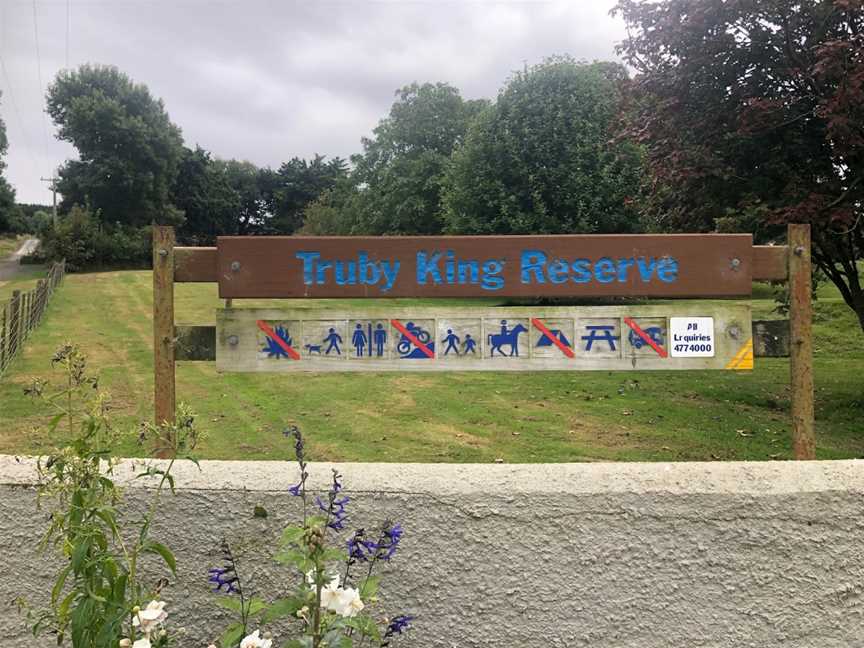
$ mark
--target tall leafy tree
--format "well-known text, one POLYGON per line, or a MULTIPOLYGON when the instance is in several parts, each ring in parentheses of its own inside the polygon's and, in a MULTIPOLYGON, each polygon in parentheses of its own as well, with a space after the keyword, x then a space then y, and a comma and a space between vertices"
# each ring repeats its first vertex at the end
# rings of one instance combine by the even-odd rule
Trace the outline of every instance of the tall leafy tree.
POLYGON ((498 96, 497 101, 474 122, 463 146, 454 153, 444 197, 448 229, 459 234, 631 232, 640 227, 632 201, 639 194, 641 165, 639 150, 630 143, 612 143, 612 125, 619 108, 621 82, 627 77, 623 66, 611 63, 581 63, 567 57, 554 57, 514 74, 498 96))
POLYGON ((260 233, 265 230, 270 214, 267 201, 266 189, 273 181, 269 176, 273 173, 270 169, 260 169, 251 162, 233 159, 227 160, 215 159, 212 164, 213 182, 225 183, 233 194, 231 209, 232 217, 226 234, 245 235, 260 233))
POLYGON ((263 188, 271 217, 267 224, 267 231, 280 234, 294 234, 303 224, 304 210, 321 195, 335 186, 337 182, 347 177, 348 169, 346 161, 338 157, 327 160, 325 156, 317 155, 309 161, 296 157, 282 164, 278 170, 264 177, 267 186, 263 188))
POLYGON ((616 8, 629 26, 630 37, 619 46, 628 63, 639 72, 633 81, 626 116, 630 133, 646 146, 654 189, 646 210, 662 228, 713 229, 717 215, 752 227, 761 238, 775 236, 778 224, 793 222, 812 223, 814 262, 835 284, 864 327, 864 292, 859 264, 864 255, 864 3, 860 0, 739 0, 731 3, 712 0, 620 0, 616 8))
POLYGON ((451 154, 464 138, 470 121, 487 103, 482 101, 464 101, 457 89, 445 83, 414 83, 397 91, 397 98, 387 117, 381 120, 373 132, 373 137, 362 139, 364 153, 352 156, 354 192, 344 202, 354 224, 355 233, 382 234, 434 234, 442 231, 441 190, 443 179, 451 154))
POLYGON ((212 244, 217 236, 236 233, 240 211, 241 195, 231 183, 232 176, 226 170, 225 164, 215 162, 208 151, 196 146, 195 150, 185 148, 172 189, 172 203, 184 212, 184 221, 179 230, 179 235, 187 241, 202 244, 212 244))
MULTIPOLYGON (((5 157, 8 147, 8 141, 6 133, 5 123, 0 118, 0 232, 11 230, 13 225, 13 214, 16 208, 14 190, 5 178, 3 177, 3 173, 6 167, 5 157)), ((2 98, 2 92, 0 92, 0 98, 2 98)))
POLYGON ((74 144, 81 159, 67 162, 59 172, 59 190, 63 196, 63 207, 68 208, 73 204, 89 203, 104 221, 136 225, 179 222, 183 216, 170 202, 170 192, 183 152, 181 130, 169 120, 162 101, 153 97, 145 85, 137 84, 114 66, 83 65, 76 70, 62 70, 47 91, 47 109, 58 128, 58 138, 74 144))

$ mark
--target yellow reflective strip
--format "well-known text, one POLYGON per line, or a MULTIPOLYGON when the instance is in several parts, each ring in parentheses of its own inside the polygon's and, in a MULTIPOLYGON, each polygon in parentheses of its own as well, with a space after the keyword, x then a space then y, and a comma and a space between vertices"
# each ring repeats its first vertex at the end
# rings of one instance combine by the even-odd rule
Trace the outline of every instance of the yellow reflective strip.
POLYGON ((725 367, 728 370, 742 370, 753 369, 754 364, 753 345, 752 337, 742 346, 742 347, 725 367))

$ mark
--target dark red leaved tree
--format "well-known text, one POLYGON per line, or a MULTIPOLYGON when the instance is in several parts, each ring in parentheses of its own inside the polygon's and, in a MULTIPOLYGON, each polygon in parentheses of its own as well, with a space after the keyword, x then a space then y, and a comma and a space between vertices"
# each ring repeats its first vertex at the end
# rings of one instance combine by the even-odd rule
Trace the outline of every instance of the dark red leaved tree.
POLYGON ((864 0, 620 0, 613 11, 625 18, 629 36, 618 49, 637 73, 631 83, 623 117, 626 133, 647 148, 652 187, 645 209, 659 228, 707 230, 730 223, 751 228, 762 240, 778 235, 786 221, 812 224, 814 263, 833 281, 864 327, 864 294, 859 263, 864 256, 864 0))

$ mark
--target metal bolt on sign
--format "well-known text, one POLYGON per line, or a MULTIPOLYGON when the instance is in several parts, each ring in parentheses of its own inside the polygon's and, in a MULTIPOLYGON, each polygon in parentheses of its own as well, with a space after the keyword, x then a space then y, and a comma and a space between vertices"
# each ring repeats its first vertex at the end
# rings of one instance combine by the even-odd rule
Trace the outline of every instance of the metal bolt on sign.
POLYGON ((228 344, 232 346, 237 346, 239 343, 239 337, 236 335, 232 335, 227 338, 227 340, 228 344))
POLYGON ((730 267, 734 270, 738 270, 741 264, 741 262, 739 258, 733 258, 730 263, 730 267))
POLYGON ((240 271, 241 265, 239 261, 233 261, 230 265, 231 270, 234 272, 240 271))

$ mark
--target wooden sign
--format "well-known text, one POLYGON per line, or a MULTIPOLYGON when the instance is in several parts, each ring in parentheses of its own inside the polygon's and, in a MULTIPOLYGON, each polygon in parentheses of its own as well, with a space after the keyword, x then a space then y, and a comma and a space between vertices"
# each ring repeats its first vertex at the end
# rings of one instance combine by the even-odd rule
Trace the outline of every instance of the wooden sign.
POLYGON ((754 368, 750 305, 734 304, 717 305, 682 304, 673 306, 545 307, 493 308, 374 308, 354 312, 319 310, 228 309, 217 310, 216 368, 221 371, 257 372, 448 371, 625 370, 722 369, 745 370, 754 368))
POLYGON ((753 257, 752 238, 749 234, 673 235, 594 235, 450 237, 219 237, 217 261, 219 292, 221 298, 358 297, 380 297, 575 296, 653 296, 657 297, 742 296, 751 294, 753 257))

